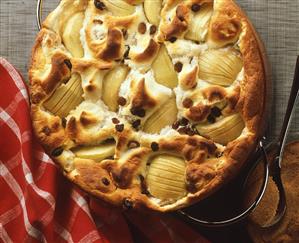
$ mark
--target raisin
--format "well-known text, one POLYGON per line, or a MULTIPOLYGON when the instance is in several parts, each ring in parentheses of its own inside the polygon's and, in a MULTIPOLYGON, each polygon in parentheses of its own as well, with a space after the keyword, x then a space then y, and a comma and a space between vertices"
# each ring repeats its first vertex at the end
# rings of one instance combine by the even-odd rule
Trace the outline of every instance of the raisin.
POLYGON ((61 155, 63 152, 63 148, 62 147, 58 147, 54 149, 51 154, 53 157, 57 157, 61 155))
POLYGON ((211 114, 215 117, 220 117, 222 115, 221 110, 217 107, 213 107, 211 110, 211 114))
POLYGON ((108 186, 110 183, 109 179, 108 179, 105 177, 103 177, 101 181, 102 181, 102 183, 106 186, 108 186))
POLYGON ((144 177, 143 175, 139 175, 140 182, 141 188, 141 193, 147 195, 149 195, 150 194, 147 188, 146 182, 144 177))
POLYGON ((51 133, 51 129, 47 126, 43 128, 42 131, 46 136, 49 136, 51 133))
POLYGON ((141 120, 139 119, 137 120, 136 120, 132 123, 132 127, 136 129, 138 129, 141 124, 141 120))
POLYGON ((178 132, 181 134, 186 134, 188 129, 187 127, 182 127, 178 129, 178 132))
POLYGON ((119 97, 118 100, 118 104, 121 106, 125 106, 127 101, 126 100, 124 97, 119 97))
POLYGON ((193 106, 193 101, 189 98, 185 98, 183 101, 183 107, 188 109, 189 108, 193 106))
POLYGON ((144 117, 145 115, 145 110, 141 108, 133 107, 134 108, 130 108, 132 109, 130 110, 133 115, 140 117, 144 117))
POLYGON ((188 127, 186 131, 187 135, 192 136, 194 136, 196 133, 193 129, 189 127, 189 129, 188 127))
POLYGON ((121 132, 124 130, 124 124, 117 124, 115 127, 116 131, 121 132))
POLYGON ((177 62, 174 66, 175 71, 179 73, 182 71, 183 65, 181 62, 177 62))
POLYGON ((200 5, 195 3, 195 5, 194 3, 191 7, 191 10, 194 12, 198 12, 201 8, 201 6, 200 5))
POLYGON ((69 59, 65 59, 64 62, 67 67, 71 70, 72 70, 72 64, 70 60, 69 59))
POLYGON ((179 121, 176 121, 176 122, 172 124, 172 128, 175 130, 179 128, 180 125, 179 121))
POLYGON ((197 189, 195 184, 190 182, 189 182, 186 187, 188 189, 186 190, 192 193, 198 192, 197 191, 197 189))
POLYGON ((141 34, 145 34, 146 32, 146 24, 143 22, 141 22, 138 26, 138 32, 141 34))
POLYGON ((125 209, 129 209, 133 208, 133 204, 132 201, 127 198, 126 197, 123 201, 123 206, 125 209))
POLYGON ((119 124, 121 122, 116 118, 112 118, 112 122, 115 124, 119 124))
POLYGON ((211 114, 207 117, 207 121, 210 123, 215 123, 216 122, 216 118, 212 115, 211 114))
POLYGON ((189 122, 189 120, 183 117, 180 121, 180 125, 183 126, 187 126, 189 122))
POLYGON ((152 35, 156 33, 157 29, 158 28, 154 25, 151 25, 150 30, 150 35, 152 35))
POLYGON ((153 151, 155 152, 159 150, 159 144, 157 142, 152 142, 151 145, 152 152, 153 151))
POLYGON ((173 43, 177 40, 177 37, 173 36, 174 37, 170 37, 169 40, 172 44, 173 43))
POLYGON ((100 10, 104 10, 105 8, 105 4, 102 2, 98 0, 94 0, 94 4, 96 8, 100 10))

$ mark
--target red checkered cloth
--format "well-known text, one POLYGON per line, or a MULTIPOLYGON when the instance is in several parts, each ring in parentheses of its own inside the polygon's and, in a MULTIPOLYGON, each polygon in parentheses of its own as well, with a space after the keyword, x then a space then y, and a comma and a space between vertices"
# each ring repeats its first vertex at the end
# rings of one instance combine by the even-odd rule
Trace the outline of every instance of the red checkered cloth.
POLYGON ((144 239, 140 240, 144 242, 187 242, 209 242, 178 219, 165 215, 159 216, 149 215, 145 216, 133 212, 123 213, 120 209, 114 208, 91 198, 63 177, 53 162, 34 138, 32 133, 28 92, 21 76, 12 65, 0 57, 0 191, 0 241, 7 242, 118 242, 125 243, 134 241, 127 223, 129 221, 144 239))

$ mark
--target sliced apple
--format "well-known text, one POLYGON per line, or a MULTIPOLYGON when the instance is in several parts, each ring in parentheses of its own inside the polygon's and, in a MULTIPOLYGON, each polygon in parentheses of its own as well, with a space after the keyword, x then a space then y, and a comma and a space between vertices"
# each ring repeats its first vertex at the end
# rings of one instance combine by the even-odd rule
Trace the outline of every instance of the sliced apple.
POLYGON ((82 96, 83 95, 74 95, 72 94, 76 94, 80 93, 80 90, 82 90, 81 85, 77 85, 77 87, 75 88, 73 93, 69 92, 71 94, 69 94, 67 99, 65 103, 60 102, 61 106, 57 111, 56 114, 61 117, 66 117, 69 113, 69 112, 75 108, 83 101, 82 96))
POLYGON ((234 140, 240 136, 245 126, 245 124, 240 114, 235 114, 221 119, 215 123, 211 124, 206 124, 198 125, 196 128, 200 134, 201 135, 209 138, 218 143, 225 145, 230 142, 234 140))
POLYGON ((115 112, 118 108, 118 104, 117 102, 119 95, 119 90, 122 83, 126 78, 129 70, 128 67, 124 66, 117 66, 106 75, 103 81, 103 94, 102 98, 104 102, 109 108, 110 110, 115 112))
POLYGON ((168 54, 168 52, 165 46, 163 45, 162 45, 155 60, 152 65, 152 66, 154 73, 155 78, 157 82, 170 88, 175 88, 178 84, 178 79, 176 71, 174 70, 174 66, 168 54))
POLYGON ((178 110, 177 111, 176 101, 175 97, 173 97, 163 105, 148 118, 144 125, 143 130, 148 133, 158 133, 165 127, 169 125, 171 125, 177 120, 177 116, 178 110))
POLYGON ((95 162, 99 162, 112 156, 115 154, 115 144, 113 143, 108 143, 106 144, 102 144, 93 146, 81 147, 74 149, 73 151, 76 156, 80 158, 87 159, 91 159, 95 161, 95 162))
POLYGON ((188 39, 196 41, 204 41, 206 35, 208 31, 208 25, 210 20, 213 13, 213 5, 211 4, 204 4, 198 12, 194 16, 191 22, 190 21, 189 29, 185 37, 188 39))
POLYGON ((74 99, 75 98, 76 98, 78 90, 78 86, 80 85, 80 77, 77 75, 75 75, 71 77, 66 86, 68 86, 66 91, 63 96, 59 101, 52 109, 51 111, 55 114, 57 115, 61 115, 63 113, 71 110, 67 110, 69 109, 68 103, 74 99))
POLYGON ((65 84, 63 84, 56 89, 49 99, 44 102, 43 105, 46 109, 56 115, 63 117, 67 116, 67 114, 79 104, 83 101, 82 97, 83 91, 81 85, 81 79, 79 75, 77 74, 73 74, 69 81, 65 84))
POLYGON ((103 0, 104 3, 107 8, 113 15, 118 16, 127 16, 132 14, 135 12, 135 8, 133 5, 129 4, 126 2, 122 0, 103 0))
POLYGON ((74 57, 79 58, 83 57, 84 53, 80 38, 80 31, 83 25, 84 17, 84 13, 80 12, 72 16, 67 22, 63 32, 62 39, 65 46, 74 57))
POLYGON ((144 3, 144 10, 146 17, 150 23, 155 25, 158 26, 160 21, 160 14, 162 6, 162 0, 145 0, 144 3))
POLYGON ((163 154, 156 157, 151 161, 146 179, 149 191, 153 196, 162 200, 178 199, 183 197, 187 193, 186 188, 185 179, 185 175, 186 165, 184 160, 178 157, 173 156, 171 155, 163 154))
POLYGON ((228 86, 232 84, 235 81, 243 66, 243 59, 239 56, 237 52, 231 49, 226 50, 220 49, 215 50, 209 50, 203 53, 199 58, 199 78, 201 79, 217 85, 228 86))

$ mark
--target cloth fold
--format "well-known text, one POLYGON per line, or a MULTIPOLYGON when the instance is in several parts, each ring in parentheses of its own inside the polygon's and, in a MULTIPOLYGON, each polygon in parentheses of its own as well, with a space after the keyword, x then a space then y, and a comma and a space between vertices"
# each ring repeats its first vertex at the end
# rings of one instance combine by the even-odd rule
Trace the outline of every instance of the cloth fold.
POLYGON ((54 163, 36 140, 32 133, 28 90, 21 76, 15 68, 4 59, 0 57, 0 186, 0 242, 102 242, 106 243, 113 242, 129 243, 134 241, 128 222, 144 236, 143 242, 171 242, 190 243, 195 242, 204 243, 208 241, 188 226, 177 219, 170 216, 163 215, 159 216, 152 214, 145 216, 139 213, 133 212, 124 213, 121 209, 115 208, 89 196, 63 177, 54 163))

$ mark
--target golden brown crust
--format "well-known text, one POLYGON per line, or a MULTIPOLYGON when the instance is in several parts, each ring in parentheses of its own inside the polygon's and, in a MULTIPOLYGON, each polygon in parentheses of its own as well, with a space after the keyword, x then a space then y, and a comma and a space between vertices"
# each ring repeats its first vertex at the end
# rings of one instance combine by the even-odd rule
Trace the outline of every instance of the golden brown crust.
POLYGON ((196 67, 192 68, 194 69, 192 70, 183 77, 182 76, 181 82, 182 88, 188 90, 188 89, 192 89, 196 87, 197 83, 198 69, 197 65, 196 67))
MULTIPOLYGON (((65 175, 86 191, 116 205, 141 209, 148 208, 164 212, 187 206, 211 194, 231 178, 236 175, 248 156, 254 149, 265 122, 267 87, 267 69, 262 45, 248 19, 232 0, 193 0, 183 1, 167 0, 162 8, 160 25, 153 35, 150 31, 151 23, 139 12, 122 12, 122 16, 115 16, 109 10, 109 6, 102 10, 96 8, 93 1, 81 0, 72 5, 73 0, 63 0, 58 8, 47 18, 33 48, 29 75, 31 84, 32 118, 35 132, 40 141, 64 170, 65 175), (185 161, 185 196, 178 199, 160 200, 149 193, 146 176, 153 158, 166 154, 179 157, 185 161), (214 48, 223 50, 228 52, 232 49, 242 57, 243 67, 236 80, 230 85, 221 86, 198 79, 198 57, 204 52, 214 48), (246 127, 241 134, 224 146, 198 134, 195 126, 224 119, 239 112, 246 127), (173 98, 175 93, 179 109, 178 120, 173 129, 167 126, 161 134, 151 135, 142 131, 145 121, 173 98), (165 78, 157 79, 157 66, 150 72, 151 64, 158 54, 160 42, 164 43, 173 62, 181 61, 181 66, 175 68, 177 73, 166 77, 168 79, 178 76, 179 82, 177 89, 169 89, 169 84, 163 84, 165 78), (214 3, 212 16, 206 27, 207 31, 203 43, 184 39, 199 5, 214 3), (101 100, 106 75, 121 63, 127 65, 133 70, 125 77, 122 84, 118 84, 118 72, 110 85, 111 99, 120 96, 118 111, 113 113, 101 100), (79 40, 61 38, 65 31, 64 26, 75 13, 85 13, 79 40), (95 146, 101 147, 108 139, 113 140, 114 155, 107 149, 107 156, 96 162, 97 151, 82 158, 74 153, 74 149, 95 146), (78 102, 76 94, 85 100, 74 109, 69 111, 67 117, 60 117, 47 111, 43 104, 54 94, 52 107, 67 106, 71 107, 78 102), (84 58, 75 57, 64 47, 67 41, 84 49, 84 58), (83 91, 74 84, 69 84, 69 79, 75 75, 80 75, 83 91), (183 108, 182 99, 189 98, 190 102, 183 108), (138 26, 142 22, 144 29, 138 34, 138 26), (65 14, 60 22, 58 16, 65 14), (66 93, 61 95, 58 91, 66 93)), ((164 57, 157 57, 166 69, 169 64, 164 57)), ((144 1, 127 0, 128 4, 139 5, 144 1)), ((156 119, 160 119, 169 110, 164 110, 156 119)))
POLYGON ((101 59, 105 60, 106 61, 110 61, 120 59, 122 54, 122 42, 123 44, 122 38, 123 36, 121 31, 115 28, 113 28, 108 30, 107 38, 107 42, 105 47, 104 48, 97 56, 101 59))
POLYGON ((200 122, 206 119, 210 112, 211 111, 210 106, 200 103, 196 105, 191 107, 188 111, 186 115, 189 119, 194 120, 192 121, 200 122))
POLYGON ((94 164, 93 160, 80 159, 76 159, 74 162, 76 170, 80 176, 74 176, 74 180, 75 182, 80 181, 80 183, 84 184, 84 187, 89 189, 87 190, 96 190, 105 193, 110 193, 116 190, 116 186, 112 183, 110 176, 106 170, 102 168, 99 164, 94 164))
POLYGON ((41 84, 41 85, 46 94, 50 94, 59 83, 64 82, 70 78, 70 70, 68 66, 66 64, 67 56, 61 53, 56 53, 52 56, 51 61, 51 69, 49 73, 49 75, 46 79, 45 78, 41 84))
POLYGON ((243 23, 248 20, 243 17, 241 12, 238 12, 232 7, 233 1, 228 1, 232 3, 227 4, 227 2, 219 0, 221 1, 215 1, 215 7, 216 11, 211 20, 210 27, 209 25, 208 43, 212 46, 224 46, 230 43, 234 43, 240 35, 242 27, 240 21, 241 18, 243 18, 243 23))
POLYGON ((227 94, 227 93, 224 87, 216 86, 211 86, 202 90, 203 97, 207 99, 212 102, 215 101, 221 100, 225 98, 227 94))
POLYGON ((135 55, 132 55, 130 56, 134 62, 140 63, 147 62, 151 61, 156 55, 158 53, 159 47, 158 43, 157 43, 152 39, 151 38, 148 45, 144 50, 144 51, 135 55))
POLYGON ((172 21, 169 25, 164 25, 164 28, 161 29, 161 33, 162 32, 164 36, 164 40, 172 40, 170 39, 176 37, 180 37, 187 31, 188 27, 188 19, 189 11, 186 5, 182 4, 181 4, 177 6, 177 7, 175 16, 172 21))
POLYGON ((156 104, 156 100, 149 96, 147 89, 146 91, 145 81, 143 78, 138 84, 137 88, 137 92, 135 96, 133 97, 132 102, 132 108, 141 109, 141 108, 146 109, 154 107, 156 104))
POLYGON ((43 111, 41 111, 39 107, 33 104, 31 106, 31 113, 32 121, 35 125, 34 126, 34 131, 43 145, 47 148, 49 149, 56 148, 62 145, 65 139, 65 132, 62 126, 62 122, 60 118, 56 116, 56 117, 45 115, 43 111))

